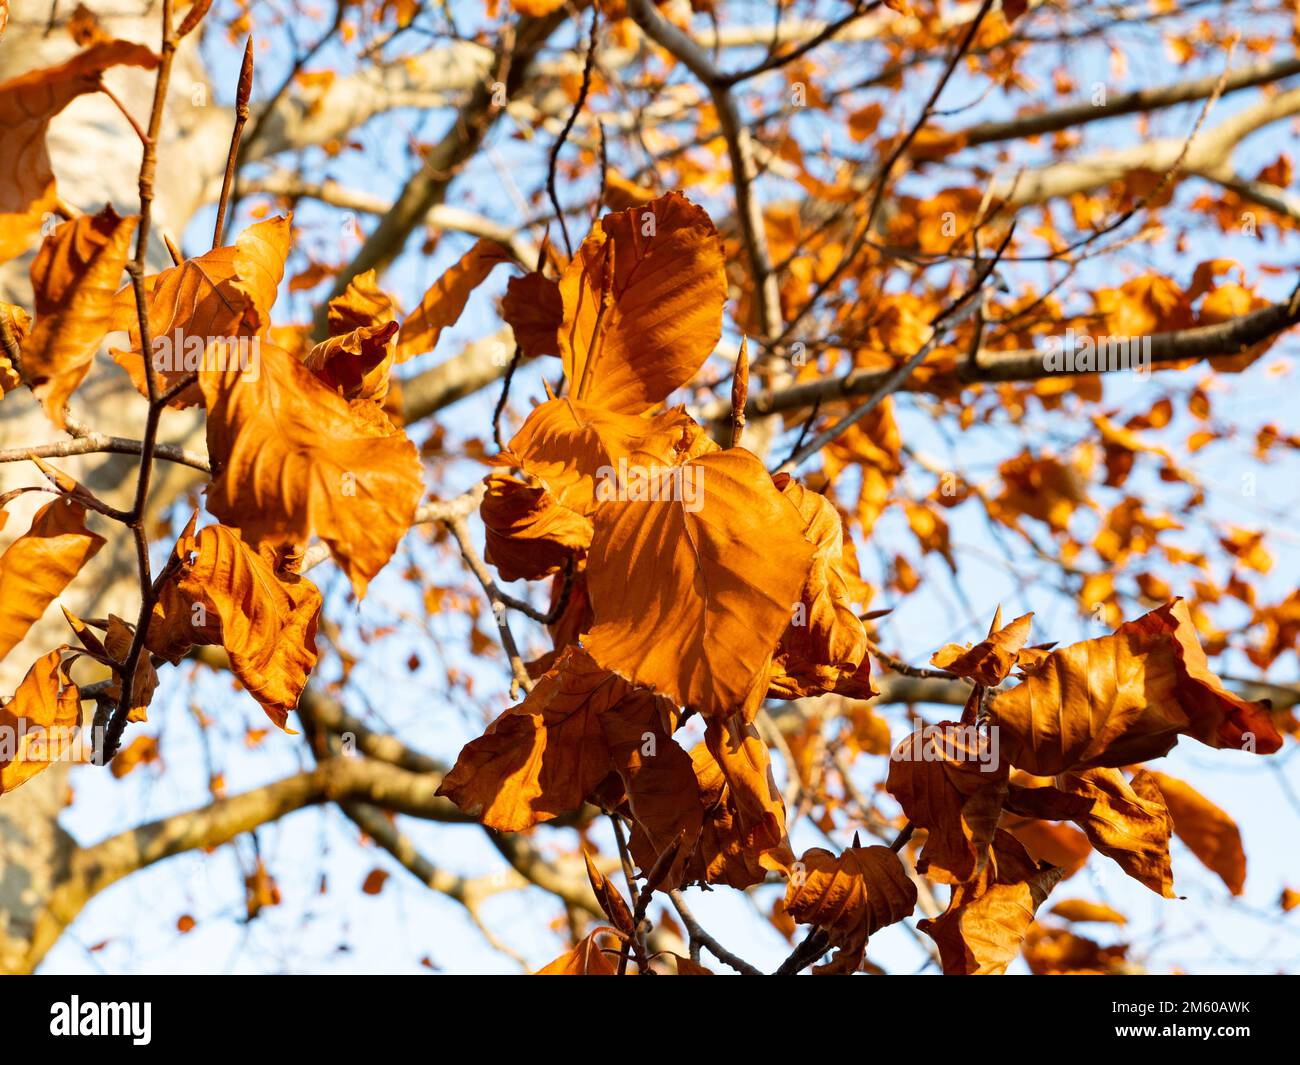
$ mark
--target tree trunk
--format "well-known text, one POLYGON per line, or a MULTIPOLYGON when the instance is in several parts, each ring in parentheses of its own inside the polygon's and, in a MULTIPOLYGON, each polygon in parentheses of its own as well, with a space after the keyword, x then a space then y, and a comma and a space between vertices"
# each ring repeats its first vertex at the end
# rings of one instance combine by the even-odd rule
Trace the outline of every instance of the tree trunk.
MULTIPOLYGON (((68 791, 68 765, 58 764, 15 792, 0 797, 0 973, 21 971, 34 917, 64 868, 74 843, 57 822, 68 791)), ((171 265, 161 233, 178 241, 225 162, 213 154, 222 137, 201 134, 219 124, 230 127, 230 116, 214 105, 193 36, 176 54, 160 143, 153 212, 157 242, 148 255, 151 271, 171 265)), ((138 211, 139 140, 106 95, 83 95, 52 121, 47 141, 61 199, 80 211, 95 211, 110 201, 121 214, 138 211)), ((140 599, 132 539, 93 514, 91 520, 108 541, 62 600, 79 615, 103 617, 111 611, 134 621, 140 599)), ((147 404, 107 354, 107 343, 72 402, 76 416, 97 430, 139 439, 147 404)), ((79 50, 61 24, 49 30, 47 8, 30 5, 12 19, 0 47, 0 81, 61 62, 79 50)), ((54 462, 116 507, 130 507, 138 461, 129 456, 88 455, 54 462)), ((0 664, 0 693, 11 694, 35 659, 71 637, 58 606, 53 604, 24 640, 0 664)), ((57 440, 59 434, 26 389, 18 389, 0 402, 0 449, 57 440)), ((117 67, 104 80, 144 127, 152 102, 155 73, 117 67)), ((161 6, 150 2, 143 17, 103 17, 102 26, 111 35, 158 47, 161 6)), ((189 468, 159 462, 155 468, 151 512, 156 517, 198 478, 189 468)), ((30 254, 0 266, 0 298, 31 308, 30 254)), ((12 501, 0 546, 26 531, 33 513, 52 497, 43 493, 27 493, 12 501)), ((201 446, 201 418, 169 413, 162 439, 201 446)), ((0 464, 0 491, 44 481, 32 463, 0 464)), ((89 0, 91 10, 121 11, 119 0, 89 0)))

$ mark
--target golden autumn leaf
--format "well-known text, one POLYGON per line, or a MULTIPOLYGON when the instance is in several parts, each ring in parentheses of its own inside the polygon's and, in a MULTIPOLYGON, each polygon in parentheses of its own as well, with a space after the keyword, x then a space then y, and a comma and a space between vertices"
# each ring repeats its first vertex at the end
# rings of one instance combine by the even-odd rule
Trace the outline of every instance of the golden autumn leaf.
POLYGON ((127 259, 137 217, 120 218, 110 205, 95 215, 85 215, 60 224, 42 245, 30 266, 37 320, 22 346, 22 374, 52 421, 63 428, 67 401, 88 372, 96 351, 110 327, 115 293, 127 259))
POLYGON ((573 948, 538 971, 534 975, 572 976, 577 975, 595 975, 612 976, 617 975, 617 966, 615 962, 617 951, 611 957, 601 945, 602 938, 609 937, 619 939, 614 929, 600 926, 587 935, 573 948))
POLYGON ((525 358, 533 358, 543 355, 558 355, 559 349, 558 333, 563 320, 564 309, 558 284, 536 270, 519 277, 511 277, 507 282, 507 288, 501 307, 502 318, 511 326, 515 341, 525 358))
POLYGON ((459 318, 472 292, 481 284, 496 265, 514 260, 510 252, 504 245, 484 238, 477 241, 470 250, 425 292, 416 308, 403 320, 397 342, 397 356, 399 361, 434 350, 442 330, 454 324, 459 318))
POLYGON ((46 130, 51 119, 79 96, 99 90, 103 73, 112 66, 125 65, 149 69, 157 65, 157 56, 143 45, 119 39, 93 45, 57 66, 33 70, 0 84, 0 263, 22 254, 42 227, 44 216, 55 211, 58 204, 55 177, 46 145, 46 130))
MULTIPOLYGON (((134 627, 116 615, 110 614, 105 621, 84 622, 65 607, 63 613, 85 651, 90 657, 113 670, 114 675, 106 693, 116 706, 122 692, 122 665, 127 660, 134 637, 134 627), (101 641, 93 629, 103 629, 106 633, 101 641)), ((136 664, 127 719, 130 723, 147 721, 147 710, 158 684, 158 677, 150 655, 142 654, 136 664)))
POLYGON ((254 378, 233 367, 201 373, 199 382, 208 408, 207 435, 209 452, 219 472, 208 489, 208 509, 251 544, 305 546, 313 533, 321 538, 349 578, 358 597, 364 596, 368 583, 389 560, 412 521, 424 487, 415 448, 370 399, 344 400, 287 352, 263 342, 259 372, 254 378))
POLYGON ((1174 897, 1169 850, 1172 822, 1156 782, 1149 772, 1140 769, 1129 783, 1117 769, 1098 768, 1079 773, 1070 773, 1058 778, 1058 785, 1065 793, 1087 799, 1090 803, 1087 812, 1073 819, 1084 831, 1094 848, 1112 858, 1130 876, 1164 897, 1174 897))
POLYGON ((0 398, 17 388, 22 382, 18 368, 11 359, 8 353, 13 348, 21 349, 22 344, 31 331, 31 318, 25 309, 15 304, 0 301, 0 338, 4 339, 0 347, 0 398))
POLYGON ((917 928, 931 937, 939 948, 943 972, 949 975, 999 975, 1017 955, 1039 907, 1062 876, 1060 868, 1036 863, 1014 839, 1004 832, 997 833, 991 859, 980 880, 955 887, 945 912, 939 917, 918 922, 917 928))
MULTIPOLYGON (((181 382, 189 374, 206 371, 213 364, 238 362, 257 374, 261 344, 252 346, 251 337, 265 338, 290 247, 291 218, 279 216, 252 224, 238 235, 233 245, 219 247, 145 279, 152 350, 149 354, 161 392, 181 382), (217 345, 205 361, 205 354, 212 343, 217 345), (240 344, 236 338, 251 338, 240 344)), ((113 328, 129 330, 131 348, 112 352, 114 359, 127 371, 140 394, 147 395, 136 304, 132 286, 125 287, 116 296, 113 328)), ((169 401, 172 407, 181 408, 203 402, 203 390, 193 384, 169 401)))
POLYGON ((1173 831, 1206 867, 1218 875, 1234 896, 1243 894, 1246 875, 1246 858, 1240 832, 1233 818, 1186 782, 1159 772, 1148 771, 1158 787, 1173 823, 1173 831))
POLYGON ((629 180, 612 168, 606 167, 604 174, 605 186, 605 201, 612 211, 620 211, 649 204, 657 197, 654 191, 629 180))
POLYGON ((390 342, 398 327, 395 321, 381 324, 359 327, 347 333, 329 338, 314 346, 303 359, 304 364, 328 386, 347 399, 369 399, 381 402, 388 390, 388 364, 391 356, 390 342))
POLYGON ((158 763, 161 759, 157 738, 152 736, 142 735, 137 737, 115 754, 109 766, 114 778, 121 779, 140 767, 158 763))
POLYGON ((244 878, 246 897, 246 914, 250 921, 257 917, 262 909, 281 904, 282 898, 278 884, 266 868, 263 860, 259 857, 252 873, 244 878))
POLYGON ((1001 728, 1004 757, 1027 772, 1049 777, 1076 768, 1129 765, 1165 754, 1183 733, 1215 747, 1235 746, 1264 753, 1276 750, 1282 742, 1262 704, 1248 702, 1228 692, 1210 671, 1184 603, 1177 601, 1123 625, 1112 635, 1050 651, 1016 688, 999 694, 990 704, 991 717, 1001 728))
POLYGON ((852 587, 860 582, 855 559, 846 557, 844 525, 832 501, 783 474, 776 478, 777 487, 793 502, 804 522, 804 537, 815 546, 812 567, 774 657, 769 698, 801 698, 832 691, 851 698, 866 699, 876 694, 870 683, 870 663, 866 633, 853 604, 852 587))
POLYGON ((624 800, 620 807, 632 818, 635 843, 634 854, 643 871, 648 874, 668 849, 677 848, 669 867, 661 870, 659 890, 670 891, 685 883, 687 866, 702 830, 705 812, 702 806, 692 800, 698 787, 693 761, 672 736, 678 720, 674 707, 642 690, 632 694, 600 717, 601 731, 610 756, 610 766, 621 786, 624 800))
POLYGON ((635 935, 635 926, 632 911, 616 887, 602 874, 593 861, 590 852, 584 848, 583 855, 589 881, 603 912, 616 928, 625 935, 635 935))
POLYGON ((1087 923, 1091 922, 1112 923, 1120 926, 1127 924, 1127 918, 1116 910, 1106 905, 1081 899, 1067 899, 1053 905, 1049 912, 1054 915, 1073 923, 1087 923))
POLYGON ((1122 626, 1120 630, 1130 630, 1172 642, 1177 664, 1175 694, 1178 704, 1189 720, 1188 735, 1211 747, 1242 750, 1260 754, 1274 753, 1281 748, 1282 740, 1270 717, 1266 704, 1244 699, 1226 690, 1217 676, 1211 671, 1186 602, 1180 598, 1122 626))
POLYGON ((630 471, 675 465, 680 453, 679 445, 691 438, 696 424, 680 409, 645 417, 612 413, 567 397, 550 399, 534 408, 509 444, 500 461, 513 465, 544 483, 559 504, 588 518, 594 514, 601 485, 612 486, 630 471))
MULTIPOLYGON (((795 860, 785 841, 769 851, 759 851, 752 846, 752 838, 745 830, 753 822, 743 814, 726 774, 704 741, 691 750, 689 757, 696 784, 694 791, 689 788, 676 792, 676 804, 691 824, 697 819, 702 825, 697 842, 691 851, 680 878, 683 883, 723 884, 740 889, 764 882, 769 872, 784 872, 795 860)), ((648 870, 662 848, 651 847, 639 822, 630 837, 630 848, 639 865, 648 870)), ((663 885, 668 891, 673 885, 671 881, 663 885)), ((691 846, 689 837, 683 852, 691 846)))
POLYGON ((855 467, 860 480, 855 516, 864 536, 869 535, 880 515, 888 505, 895 480, 902 471, 901 454, 902 441, 894 416, 893 397, 888 397, 828 445, 824 452, 824 471, 834 483, 847 467, 855 467))
POLYGON ((499 831, 520 831, 579 808, 615 768, 604 718, 615 713, 633 718, 642 732, 661 714, 671 722, 662 732, 666 740, 676 723, 672 706, 643 690, 634 690, 626 681, 599 666, 579 648, 570 646, 522 702, 501 714, 481 737, 466 745, 438 790, 466 812, 499 831))
POLYGON ((915 827, 927 830, 926 842, 917 863, 917 871, 940 882, 957 884, 969 881, 984 870, 1008 791, 1006 763, 999 760, 988 730, 953 722, 942 722, 935 725, 920 725, 892 751, 886 786, 915 827))
POLYGON ((1052 651, 1019 686, 998 695, 990 705, 991 716, 1001 728, 1004 751, 1013 764, 1032 773, 1050 776, 1074 768, 1106 763, 1125 764, 1165 754, 1174 744, 1187 719, 1173 703, 1175 658, 1167 643, 1152 644, 1131 631, 1119 633, 1052 651))
POLYGON ((633 681, 711 716, 739 710, 769 660, 809 572, 814 550, 803 534, 803 522, 795 506, 777 491, 760 460, 742 448, 709 453, 672 468, 656 467, 644 473, 659 495, 677 495, 677 499, 633 499, 603 502, 597 511, 588 563, 588 589, 596 622, 582 642, 596 661, 633 681), (763 529, 761 543, 750 535, 753 529, 763 529), (675 476, 680 488, 663 492, 675 476))
POLYGON ((692 959, 675 954, 672 955, 677 975, 692 976, 714 975, 712 971, 692 959))
POLYGON ((485 560, 497 567, 503 581, 536 580, 562 569, 566 562, 581 558, 592 540, 592 524, 588 518, 557 503, 546 487, 536 480, 526 481, 503 474, 492 474, 487 479, 487 489, 480 506, 480 514, 486 530, 485 560))
POLYGON ((780 866, 792 857, 786 836, 786 813, 782 796, 773 779, 768 749, 753 725, 737 714, 728 718, 714 717, 710 719, 705 735, 705 744, 727 783, 729 797, 735 809, 735 827, 747 849, 780 866))
POLYGON ((0 557, 0 653, 0 659, 7 655, 83 567, 104 546, 105 538, 85 528, 86 509, 83 504, 57 499, 43 506, 34 516, 29 530, 12 541, 0 557))
POLYGON ((646 412, 692 378, 719 341, 726 290, 722 242, 706 212, 673 191, 640 207, 606 215, 597 223, 564 272, 560 285, 564 314, 559 336, 559 351, 574 399, 621 413, 646 412))
POLYGON ((1017 657, 1028 640, 1032 613, 1017 618, 1005 627, 1000 627, 996 617, 988 637, 971 648, 950 643, 932 656, 931 663, 935 666, 990 687, 999 685, 1017 664, 1017 657))
POLYGON ((1019 841, 1034 859, 1063 869, 1062 879, 1067 879, 1084 867, 1093 851, 1087 837, 1072 825, 1005 814, 999 826, 1004 828, 1019 841))
POLYGON ((1128 948, 1125 944, 1103 946, 1092 940, 1065 929, 1034 924, 1026 936, 1021 950, 1026 963, 1033 975, 1122 975, 1129 972, 1125 958, 1128 948))
POLYGON ((194 644, 223 646, 229 655, 232 671, 278 726, 285 729, 288 713, 295 708, 317 658, 315 639, 321 596, 311 581, 282 567, 276 567, 242 541, 234 530, 221 525, 209 526, 195 533, 193 517, 174 548, 175 568, 163 586, 150 621, 145 645, 154 653, 177 663, 194 644))
POLYGON ((375 269, 370 269, 351 277, 343 293, 330 299, 327 308, 327 327, 330 336, 340 336, 358 329, 380 326, 396 321, 397 311, 392 298, 379 284, 375 269))
POLYGON ((830 963, 814 971, 827 974, 853 973, 861 964, 868 938, 879 929, 902 920, 913 912, 917 901, 917 889, 896 853, 885 846, 851 846, 837 856, 822 848, 811 848, 800 857, 787 887, 784 909, 795 921, 825 929, 837 953, 830 963))
POLYGON ((369 399, 381 405, 389 394, 391 369, 396 353, 394 338, 399 329, 392 300, 378 285, 373 268, 351 279, 343 293, 331 299, 327 307, 328 338, 313 346, 303 357, 303 361, 324 383, 347 399, 369 399))
POLYGON ((55 649, 37 660, 28 671, 11 699, 0 707, 0 733, 6 737, 6 743, 0 746, 0 795, 12 791, 48 767, 55 760, 76 752, 76 738, 72 732, 81 724, 80 690, 69 678, 61 658, 61 649, 55 649))

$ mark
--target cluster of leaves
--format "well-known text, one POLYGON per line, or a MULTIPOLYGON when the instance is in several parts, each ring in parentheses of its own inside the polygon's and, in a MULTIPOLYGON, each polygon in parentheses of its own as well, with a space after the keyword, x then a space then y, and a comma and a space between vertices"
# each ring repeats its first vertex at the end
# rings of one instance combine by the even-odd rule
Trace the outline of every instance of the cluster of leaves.
MULTIPOLYGON (((784 909, 793 919, 821 928, 838 952, 824 972, 853 972, 873 931, 912 913, 917 894, 897 853, 887 847, 850 847, 837 856, 817 847, 796 860, 785 833, 786 812, 755 722, 764 702, 827 694, 870 696, 868 634, 852 606, 862 580, 834 504, 786 474, 773 475, 744 447, 719 448, 681 408, 658 409, 665 398, 692 377, 719 340, 725 294, 722 247, 706 215, 675 194, 603 218, 558 281, 558 341, 567 389, 534 409, 501 458, 511 472, 491 474, 482 509, 490 557, 507 579, 553 580, 555 650, 529 666, 539 683, 464 750, 440 791, 493 829, 518 832, 593 803, 632 822, 631 855, 664 891, 695 882, 745 888, 776 872, 791 878, 784 909), (611 498, 601 479, 620 465, 662 471, 691 466, 701 499, 611 498), (706 722, 704 741, 687 753, 673 735, 693 713, 706 722)), ((1210 672, 1184 603, 1176 600, 1102 638, 1059 649, 1027 648, 1030 617, 1021 617, 971 649, 950 645, 936 654, 935 665, 973 684, 964 722, 999 737, 1002 755, 961 746, 962 722, 922 727, 895 751, 886 785, 924 840, 916 870, 954 888, 947 912, 919 926, 936 939, 948 972, 1000 972, 1017 953, 1035 911, 1064 871, 1033 859, 1003 818, 1076 822, 1092 845, 1154 891, 1170 896, 1170 817, 1155 778, 1139 768, 1128 782, 1119 769, 1165 754, 1183 734, 1208 745, 1271 753, 1282 745, 1265 707, 1236 697, 1210 672), (1021 683, 987 699, 1018 665, 1021 683)), ((562 965, 604 956, 586 940, 562 965)))
MULTIPOLYGON (((829 446, 823 472, 804 481, 769 470, 757 455, 667 401, 695 378, 720 341, 729 289, 740 291, 734 321, 753 322, 756 291, 727 268, 738 256, 698 204, 614 180, 609 195, 627 206, 603 217, 570 258, 546 246, 541 268, 509 280, 502 311, 524 359, 558 357, 563 375, 499 454, 481 492, 487 559, 504 581, 550 581, 549 651, 516 672, 524 696, 463 749, 439 792, 494 831, 520 832, 595 805, 632 828, 627 850, 646 878, 632 904, 589 862, 592 887, 610 919, 544 972, 625 972, 630 958, 646 971, 645 923, 649 897, 697 883, 741 889, 784 877, 783 919, 810 927, 808 961, 834 948, 826 973, 860 969, 870 935, 913 914, 921 882, 949 887, 948 909, 918 926, 934 940, 947 973, 1001 972, 1023 948, 1034 971, 1104 970, 1118 961, 1066 932, 1030 927, 1049 892, 1094 849, 1163 898, 1173 895, 1168 843, 1175 832, 1238 893, 1245 873, 1235 826, 1186 784, 1142 767, 1186 736, 1210 747, 1273 753, 1283 742, 1265 706, 1231 693, 1209 668, 1196 612, 1149 574, 1140 587, 1159 608, 1082 644, 1030 646, 1030 616, 994 625, 980 644, 940 648, 931 664, 971 687, 961 720, 919 726, 892 753, 885 787, 902 809, 893 845, 793 851, 762 725, 765 704, 815 697, 871 698, 872 622, 849 521, 866 536, 890 502, 903 451, 888 400, 829 446), (843 515, 827 487, 850 464, 862 472, 855 515, 843 515), (683 726, 698 717, 704 740, 687 750, 683 726), (618 481, 620 470, 642 474, 639 490, 618 481)), ((0 718, 23 742, 0 760, 0 793, 14 789, 50 763, 44 734, 79 724, 84 693, 70 674, 79 659, 95 660, 113 676, 93 694, 105 716, 144 721, 162 662, 177 663, 196 646, 222 646, 236 678, 282 729, 315 668, 322 595, 303 573, 304 550, 319 539, 361 598, 414 522, 425 492, 419 458, 394 401, 394 367, 434 346, 493 268, 513 258, 502 246, 481 240, 404 316, 369 271, 328 304, 328 338, 311 344, 304 329, 271 321, 292 243, 289 217, 260 220, 228 244, 121 287, 139 221, 108 208, 65 220, 45 236, 31 266, 32 310, 0 303, 0 381, 29 387, 55 426, 78 435, 68 407, 108 332, 125 329, 129 343, 112 356, 154 408, 205 410, 209 472, 205 508, 216 523, 188 522, 163 570, 146 586, 138 620, 67 618, 76 640, 37 658, 0 718), (150 366, 148 337, 220 337, 190 365, 150 366), (259 343, 256 374, 230 356, 240 338, 259 343)), ((101 40, 62 65, 1 83, 0 261, 28 250, 59 201, 43 138, 48 121, 116 64, 153 68, 160 58, 140 45, 101 40)), ((9 653, 105 543, 86 517, 138 527, 46 460, 36 459, 56 495, 0 558, 0 657, 9 653)), ((994 313, 1045 305, 1052 325, 1136 335, 1221 322, 1265 305, 1245 287, 1215 283, 1233 264, 1203 262, 1186 290, 1153 274, 1096 293, 1094 310, 1072 320, 1045 298, 989 302, 994 313)), ((874 369, 926 344, 937 293, 885 291, 838 308, 833 331, 860 369, 874 369)), ((1025 455, 1002 466, 1003 494, 980 499, 994 519, 1019 532, 1028 516, 1064 537, 1073 512, 1089 502, 1078 470, 1049 455, 1025 455)), ((828 239, 774 208, 763 217, 774 249, 791 260, 780 294, 786 319, 836 271, 828 239)), ((1157 454, 1170 480, 1192 480, 1136 434, 1161 423, 1156 407, 1143 423, 1094 418, 1107 487, 1122 487, 1137 454, 1157 454)), ((1107 564, 1140 556, 1169 525, 1130 496, 1110 511, 1092 547, 1107 564)), ((977 213, 980 197, 960 188, 911 204, 888 223, 891 240, 920 252, 952 249, 937 222, 955 203, 977 213)), ((942 508, 980 494, 965 484, 955 499, 903 505, 920 546, 954 562, 942 508)), ((968 336, 957 330, 917 375, 945 399, 968 336)), ((1063 389, 1055 382, 991 394, 1022 413, 1029 393, 1050 407, 1063 389)), ((1294 620, 1280 608, 1261 666, 1294 644, 1294 620)), ((1007 351, 1049 328, 1044 317, 998 337, 1007 351)), ((816 179, 797 159, 802 182, 841 202, 854 192, 816 179)), ((936 159, 961 147, 935 133, 919 142, 936 159)), ((870 139, 881 115, 854 115, 853 139, 870 139)), ((1224 547, 1248 559, 1260 547, 1243 532, 1224 547)), ((1118 603, 1099 575, 1084 600, 1118 603)), ((1241 370, 1262 354, 1261 343, 1223 367, 1241 370)))

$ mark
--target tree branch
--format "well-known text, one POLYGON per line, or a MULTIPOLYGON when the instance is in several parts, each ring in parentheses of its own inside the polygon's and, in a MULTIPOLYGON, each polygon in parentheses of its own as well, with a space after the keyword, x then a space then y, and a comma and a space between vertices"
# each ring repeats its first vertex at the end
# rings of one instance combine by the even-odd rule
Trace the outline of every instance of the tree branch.
MULTIPOLYGON (((1151 365, 1155 366, 1237 354, 1300 323, 1300 301, 1292 299, 1219 323, 1150 335, 1151 365)), ((929 392, 990 382, 1030 381, 1064 374, 1078 376, 1090 371, 1053 371, 1047 367, 1045 353, 1036 349, 1020 349, 1009 351, 980 351, 976 357, 960 360, 953 373, 922 382, 910 381, 901 386, 903 391, 929 392)), ((756 417, 810 407, 815 403, 873 393, 895 373, 894 369, 852 371, 846 375, 751 395, 745 407, 747 416, 756 417)), ((730 417, 730 403, 719 398, 697 412, 703 421, 720 421, 730 417)))

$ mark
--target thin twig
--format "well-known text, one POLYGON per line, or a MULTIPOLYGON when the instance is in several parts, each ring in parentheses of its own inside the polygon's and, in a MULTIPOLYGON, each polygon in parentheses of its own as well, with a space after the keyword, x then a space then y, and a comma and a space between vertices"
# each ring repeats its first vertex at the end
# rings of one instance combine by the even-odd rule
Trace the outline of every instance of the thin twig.
POLYGON ((239 77, 235 105, 236 117, 232 133, 214 229, 212 245, 214 249, 220 245, 224 232, 229 201, 233 186, 242 133, 250 114, 249 103, 253 86, 253 38, 251 33, 247 40, 239 77))
POLYGON ((515 684, 526 692, 531 691, 533 684, 521 657, 506 615, 507 607, 502 594, 486 565, 474 547, 465 518, 461 515, 442 520, 444 525, 456 540, 465 563, 478 580, 488 598, 501 641, 510 663, 515 684))
POLYGON ((763 975, 762 971, 725 948, 699 924, 686 903, 680 891, 675 890, 669 893, 669 898, 687 930, 691 941, 700 943, 725 964, 744 975, 759 976, 763 975))
POLYGON ((551 149, 547 177, 547 192, 559 222, 567 253, 571 259, 573 250, 564 214, 560 206, 556 186, 556 180, 559 154, 569 136, 576 121, 584 106, 590 89, 592 73, 596 51, 599 14, 599 5, 593 5, 591 23, 588 36, 588 45, 578 97, 559 135, 551 149))
MULTIPOLYGON (((150 616, 159 588, 151 577, 148 536, 144 519, 157 443, 157 434, 162 408, 158 401, 158 387, 152 360, 145 358, 143 362, 149 406, 140 448, 140 460, 134 503, 130 512, 130 525, 135 543, 141 593, 141 606, 129 651, 123 663, 120 699, 105 731, 102 758, 105 763, 116 754, 131 708, 135 673, 142 653, 150 616)), ((139 177, 140 218, 134 259, 127 266, 134 294, 142 351, 151 351, 152 343, 148 301, 144 284, 144 271, 152 220, 157 149, 168 85, 177 42, 173 26, 173 0, 163 0, 160 58, 147 137, 144 142, 139 177)))

